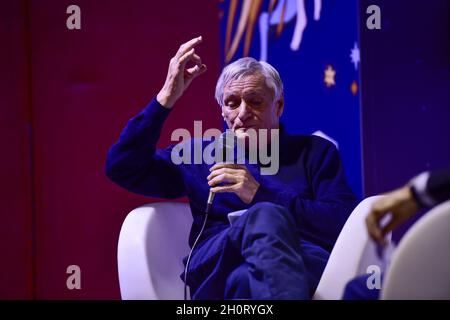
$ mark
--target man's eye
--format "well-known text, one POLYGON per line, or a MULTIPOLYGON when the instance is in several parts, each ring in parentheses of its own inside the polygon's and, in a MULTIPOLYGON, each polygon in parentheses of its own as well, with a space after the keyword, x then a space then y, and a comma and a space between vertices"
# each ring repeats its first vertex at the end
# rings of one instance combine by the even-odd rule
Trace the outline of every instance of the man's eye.
POLYGON ((250 103, 252 103, 252 105, 254 105, 258 106, 262 104, 262 101, 260 100, 254 100, 250 103))
POLYGON ((226 106, 233 109, 237 107, 238 105, 238 104, 232 101, 230 101, 226 103, 226 106))

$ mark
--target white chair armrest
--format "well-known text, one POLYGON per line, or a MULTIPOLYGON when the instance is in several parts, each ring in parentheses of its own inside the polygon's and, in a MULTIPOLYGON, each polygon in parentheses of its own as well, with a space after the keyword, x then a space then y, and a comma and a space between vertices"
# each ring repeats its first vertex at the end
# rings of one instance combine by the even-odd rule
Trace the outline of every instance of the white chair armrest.
POLYGON ((450 256, 449 252, 450 238, 450 200, 430 210, 410 228, 401 240, 392 258, 391 264, 386 273, 381 292, 381 299, 450 299, 450 256))
POLYGON ((121 228, 118 245, 118 267, 121 296, 123 300, 134 299, 183 299, 183 283, 179 276, 183 270, 182 258, 188 254, 189 248, 187 239, 192 222, 191 212, 188 204, 182 203, 151 203, 135 209, 128 214, 121 228))
MULTIPOLYGON (((375 244, 370 239, 366 228, 365 219, 374 201, 384 196, 373 196, 363 200, 353 211, 342 229, 333 249, 315 293, 313 299, 320 300, 324 299, 329 300, 338 300, 342 298, 343 292, 347 283, 356 276, 361 274, 365 274, 368 266, 373 265, 382 266, 382 261, 377 257, 375 244)), ((386 237, 386 241, 390 242, 391 234, 386 237)))

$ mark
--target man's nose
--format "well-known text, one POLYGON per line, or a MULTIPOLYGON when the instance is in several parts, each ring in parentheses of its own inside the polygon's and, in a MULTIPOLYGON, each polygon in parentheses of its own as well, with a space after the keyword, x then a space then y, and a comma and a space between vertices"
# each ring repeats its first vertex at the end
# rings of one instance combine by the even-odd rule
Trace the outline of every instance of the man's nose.
POLYGON ((241 121, 245 121, 251 114, 251 109, 249 105, 244 101, 242 101, 239 107, 239 110, 238 117, 241 121))

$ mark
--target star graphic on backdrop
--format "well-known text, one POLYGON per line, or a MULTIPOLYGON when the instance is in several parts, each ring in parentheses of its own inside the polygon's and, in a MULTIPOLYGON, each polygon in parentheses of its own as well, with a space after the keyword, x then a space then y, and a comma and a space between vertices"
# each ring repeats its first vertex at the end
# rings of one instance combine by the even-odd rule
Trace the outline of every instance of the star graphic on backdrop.
POLYGON ((353 95, 355 96, 357 94, 358 90, 358 85, 356 81, 353 81, 350 87, 350 89, 353 95))
POLYGON ((328 65, 326 69, 325 70, 325 74, 324 81, 327 87, 330 87, 335 85, 335 76, 336 72, 331 65, 328 65))
POLYGON ((358 65, 360 62, 360 51, 356 42, 355 43, 353 49, 352 48, 350 56, 351 60, 351 61, 354 65, 356 70, 358 69, 358 65))

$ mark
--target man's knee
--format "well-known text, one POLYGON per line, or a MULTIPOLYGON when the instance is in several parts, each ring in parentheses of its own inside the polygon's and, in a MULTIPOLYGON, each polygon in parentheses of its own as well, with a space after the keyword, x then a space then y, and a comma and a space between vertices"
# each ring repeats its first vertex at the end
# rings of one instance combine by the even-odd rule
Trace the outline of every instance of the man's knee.
POLYGON ((238 248, 258 248, 258 250, 273 250, 273 241, 282 242, 296 248, 300 246, 300 242, 298 230, 293 216, 288 210, 281 206, 267 202, 260 202, 249 208, 243 216, 236 220, 235 224, 230 230, 228 235, 238 248))

